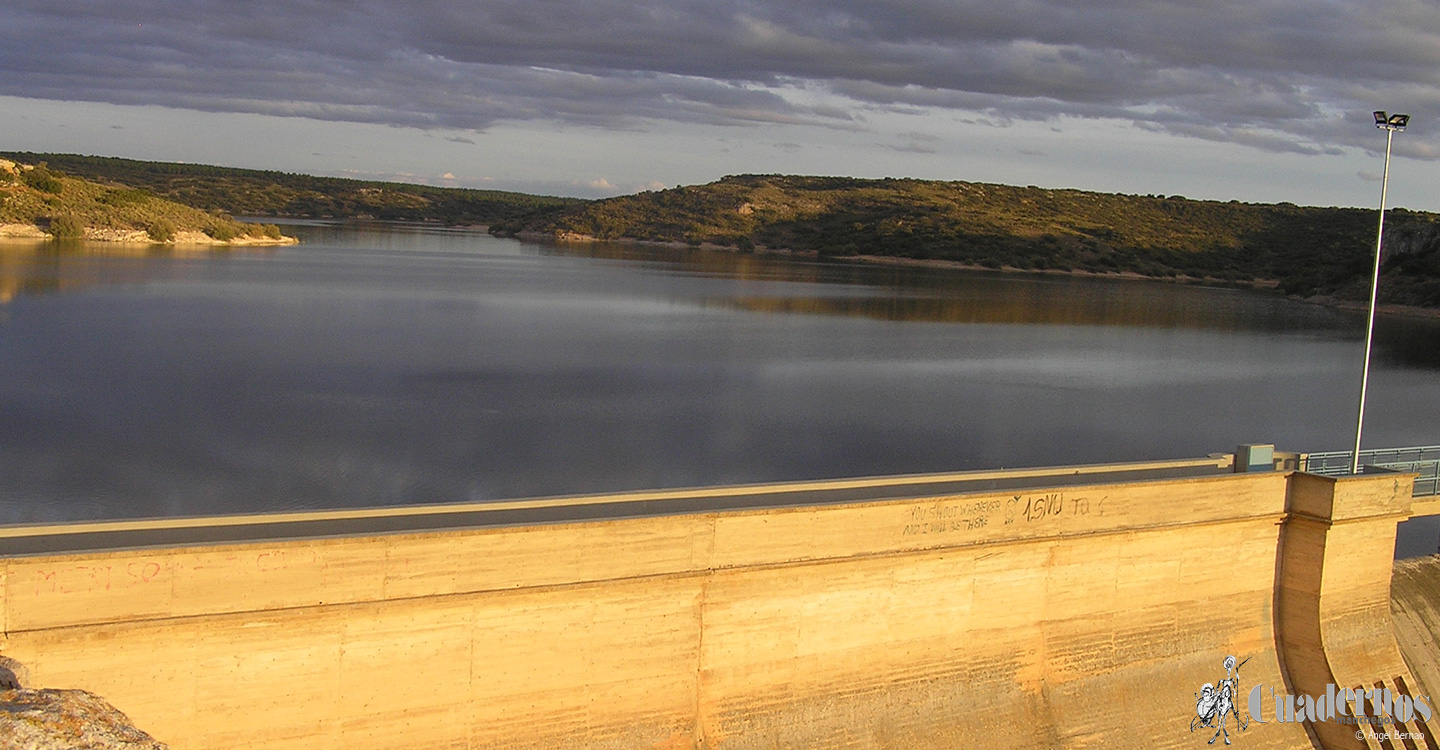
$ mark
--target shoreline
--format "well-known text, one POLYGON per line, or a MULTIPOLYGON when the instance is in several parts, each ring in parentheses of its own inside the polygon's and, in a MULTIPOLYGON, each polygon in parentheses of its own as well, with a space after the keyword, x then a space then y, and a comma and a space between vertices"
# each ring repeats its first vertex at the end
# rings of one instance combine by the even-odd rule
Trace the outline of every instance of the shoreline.
MULTIPOLYGON (((1125 271, 1104 273, 1075 269, 1025 269, 1007 266, 997 268, 943 259, 926 259, 895 256, 855 255, 851 256, 831 256, 831 260, 853 262, 870 265, 1058 276, 1152 282, 1259 291, 1278 291, 1279 281, 1271 279, 1255 279, 1240 281, 1186 276, 1160 277, 1125 271)), ((729 252, 738 254, 771 255, 783 257, 817 259, 821 256, 815 251, 800 251, 756 245, 753 251, 743 251, 732 246, 703 242, 697 245, 679 241, 643 240, 631 238, 604 239, 573 232, 551 234, 539 232, 522 232, 507 236, 522 240, 563 244, 620 244, 729 252)), ((1376 306, 1377 315, 1440 320, 1440 308, 1382 303, 1376 306)), ((1309 297, 1280 295, 1291 301, 1351 312, 1365 313, 1369 306, 1363 302, 1339 299, 1324 295, 1309 297)))
MULTIPOLYGON (((173 239, 166 241, 157 241, 150 237, 146 231, 137 229, 129 230, 86 228, 84 237, 74 239, 85 242, 101 242, 120 245, 137 245, 175 247, 278 246, 294 245, 300 243, 296 237, 282 236, 278 238, 243 236, 228 240, 220 240, 199 231, 189 230, 176 232, 173 239)), ((31 224, 0 224, 0 240, 45 241, 57 241, 52 235, 31 224)))

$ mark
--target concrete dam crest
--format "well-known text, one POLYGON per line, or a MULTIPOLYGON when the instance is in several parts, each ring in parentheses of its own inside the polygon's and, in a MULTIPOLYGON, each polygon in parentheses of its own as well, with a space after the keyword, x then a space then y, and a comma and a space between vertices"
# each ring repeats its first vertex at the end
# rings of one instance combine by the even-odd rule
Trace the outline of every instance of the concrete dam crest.
POLYGON ((1392 473, 1330 478, 1289 470, 1236 472, 1230 455, 1207 459, 650 492, 467 505, 0 528, 0 656, 25 669, 29 683, 96 692, 172 748, 633 748, 735 750, 754 748, 1190 748, 1222 737, 1245 748, 1434 748, 1435 630, 1440 598, 1392 560, 1397 522, 1440 509, 1411 495, 1412 475, 1392 473), (1284 698, 1334 695, 1338 718, 1284 719, 1284 698), (1341 720, 1366 710, 1390 720, 1373 730, 1341 720))

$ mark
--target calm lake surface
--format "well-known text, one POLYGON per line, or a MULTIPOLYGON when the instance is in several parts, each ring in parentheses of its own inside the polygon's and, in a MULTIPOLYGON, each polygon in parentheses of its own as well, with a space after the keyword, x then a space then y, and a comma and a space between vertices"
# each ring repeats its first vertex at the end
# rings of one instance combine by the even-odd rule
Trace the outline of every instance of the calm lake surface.
MULTIPOLYGON (((286 228, 305 244, 284 249, 183 254, 106 247, 0 244, 0 523, 450 502, 644 488, 1202 456, 1253 441, 1289 450, 1345 450, 1352 443, 1364 317, 1250 292, 1153 283, 877 267, 685 250, 614 247, 561 248, 440 230, 306 226, 286 228)), ((1366 427, 1366 447, 1440 444, 1440 321, 1381 319, 1366 427)))

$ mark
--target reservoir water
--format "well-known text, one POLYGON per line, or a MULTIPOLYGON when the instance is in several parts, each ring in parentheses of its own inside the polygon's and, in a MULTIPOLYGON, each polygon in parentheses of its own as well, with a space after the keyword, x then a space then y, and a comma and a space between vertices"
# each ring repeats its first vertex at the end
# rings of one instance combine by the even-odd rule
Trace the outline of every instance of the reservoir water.
MULTIPOLYGON (((873 266, 683 249, 594 246, 563 248, 440 229, 287 226, 304 244, 278 249, 181 253, 108 247, 0 244, 0 524, 465 501, 646 488, 1203 456, 1254 441, 1305 451, 1348 449, 1353 438, 1364 317, 1255 292, 1147 282, 873 266)), ((1381 318, 1366 426, 1366 447, 1440 444, 1440 321, 1381 318)))

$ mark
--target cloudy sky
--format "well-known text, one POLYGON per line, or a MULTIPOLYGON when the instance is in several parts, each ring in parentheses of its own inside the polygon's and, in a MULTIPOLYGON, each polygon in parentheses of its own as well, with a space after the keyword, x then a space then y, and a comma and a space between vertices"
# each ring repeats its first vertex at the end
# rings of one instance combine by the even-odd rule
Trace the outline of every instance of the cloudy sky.
POLYGON ((1395 138, 1391 204, 1440 212, 1440 34, 1438 0, 346 0, 8 0, 0 8, 0 149, 62 151, 587 196, 709 181, 731 173, 772 172, 955 179, 1223 199, 1369 206, 1377 203, 1385 137, 1372 125, 1372 109, 1408 112, 1415 124, 1395 138))

